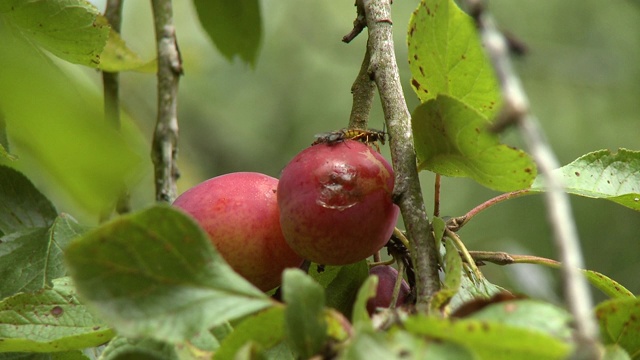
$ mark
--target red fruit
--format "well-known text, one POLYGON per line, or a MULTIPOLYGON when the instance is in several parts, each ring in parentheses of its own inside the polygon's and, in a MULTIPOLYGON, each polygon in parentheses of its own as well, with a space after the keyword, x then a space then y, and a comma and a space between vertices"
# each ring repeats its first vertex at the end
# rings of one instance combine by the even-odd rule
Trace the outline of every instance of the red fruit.
MULTIPOLYGON (((394 286, 399 275, 397 270, 390 266, 382 265, 380 266, 376 266, 370 269, 369 274, 378 276, 378 284, 375 297, 371 298, 367 303, 367 310, 369 314, 373 314, 376 308, 388 308, 391 304, 394 286)), ((403 278, 401 284, 400 291, 396 302, 396 306, 400 306, 404 304, 407 297, 410 293, 410 287, 403 278)))
POLYGON ((398 214, 398 208, 392 201, 394 177, 392 168, 382 156, 363 143, 349 140, 335 144, 320 144, 307 148, 297 155, 283 170, 278 187, 278 203, 280 211, 280 222, 285 239, 292 249, 304 258, 320 264, 333 265, 341 265, 353 263, 369 257, 385 245, 394 229, 398 214))
POLYGON ((212 242, 222 256, 233 269, 261 290, 266 291, 278 286, 281 281, 281 273, 286 267, 298 267, 303 261, 286 243, 280 228, 276 192, 278 180, 263 174, 247 172, 227 174, 210 179, 188 190, 176 199, 173 205, 184 210, 192 216, 210 236, 212 242))

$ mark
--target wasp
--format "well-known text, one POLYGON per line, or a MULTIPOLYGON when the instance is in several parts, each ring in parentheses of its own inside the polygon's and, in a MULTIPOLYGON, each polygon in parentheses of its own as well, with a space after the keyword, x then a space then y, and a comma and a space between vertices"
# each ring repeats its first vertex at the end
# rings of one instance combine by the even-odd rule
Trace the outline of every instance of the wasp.
POLYGON ((379 153, 380 151, 379 147, 377 143, 379 142, 384 145, 386 140, 387 134, 383 129, 383 131, 372 129, 366 129, 345 128, 335 131, 318 134, 315 136, 316 140, 311 144, 314 145, 325 143, 331 145, 349 140, 356 140, 368 144, 373 143, 379 153))

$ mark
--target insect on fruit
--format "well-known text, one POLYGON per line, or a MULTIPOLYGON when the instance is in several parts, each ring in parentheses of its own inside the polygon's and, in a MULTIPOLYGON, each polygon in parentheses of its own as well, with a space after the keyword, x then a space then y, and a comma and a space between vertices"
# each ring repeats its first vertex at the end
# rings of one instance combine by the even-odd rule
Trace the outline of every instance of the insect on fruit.
POLYGON ((319 134, 315 135, 316 139, 311 145, 315 145, 324 143, 330 145, 342 142, 346 140, 355 140, 360 141, 366 144, 373 144, 380 153, 380 149, 377 143, 379 142, 385 144, 387 134, 383 129, 383 131, 372 129, 368 129, 342 128, 344 129, 319 134))

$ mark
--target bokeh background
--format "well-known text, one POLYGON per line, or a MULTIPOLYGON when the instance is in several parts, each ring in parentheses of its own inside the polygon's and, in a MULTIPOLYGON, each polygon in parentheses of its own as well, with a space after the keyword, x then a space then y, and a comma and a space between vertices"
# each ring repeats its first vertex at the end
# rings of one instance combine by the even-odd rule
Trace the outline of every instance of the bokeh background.
MULTIPOLYGON (((179 162, 182 176, 179 182, 180 192, 206 179, 225 173, 240 171, 257 171, 276 177, 291 158, 314 140, 314 134, 347 126, 351 104, 350 87, 360 67, 366 42, 366 32, 347 45, 339 40, 350 31, 355 14, 354 0, 332 1, 286 1, 264 0, 262 6, 262 45, 254 68, 237 59, 229 61, 219 54, 200 26, 191 1, 175 1, 175 20, 185 73, 180 84, 179 106, 180 142, 179 162)), ((500 27, 526 44, 527 54, 514 60, 533 107, 561 163, 565 164, 593 150, 625 148, 640 150, 640 6, 637 1, 625 0, 598 1, 592 0, 535 1, 491 0, 490 8, 500 27)), ((636 294, 640 293, 640 213, 604 201, 571 197, 588 268, 601 272, 617 280, 636 294)), ((502 251, 556 258, 541 196, 533 195, 498 205, 478 216, 459 233, 469 249, 502 251)), ((559 300, 561 287, 557 272, 536 266, 520 265, 503 268, 489 264, 483 271, 492 282, 550 300, 559 300)), ((153 75, 128 72, 121 75, 123 106, 145 139, 150 141, 155 121, 155 79, 153 75)), ((155 44, 149 1, 125 1, 122 35, 129 45, 146 59, 154 58, 155 44)), ((458 216, 498 194, 465 179, 443 178, 441 199, 443 215, 458 216)), ((398 62, 410 111, 419 104, 410 87, 405 37, 409 18, 419 1, 395 0, 392 9, 398 62)), ((98 218, 85 212, 44 176, 33 181, 56 201, 59 209, 75 215, 83 222, 93 223, 98 218)), ((150 159, 136 188, 132 189, 134 206, 141 207, 154 201, 150 159)), ((421 173, 427 210, 432 214, 433 174, 421 173)), ((370 127, 381 128, 383 123, 382 111, 376 101, 370 120, 370 127)), ((518 133, 512 131, 505 134, 504 142, 521 147, 518 133)), ((100 75, 92 70, 82 70, 96 88, 100 87, 100 75)), ((102 10, 104 2, 95 1, 102 10)), ((386 146, 382 152, 389 158, 386 146)))

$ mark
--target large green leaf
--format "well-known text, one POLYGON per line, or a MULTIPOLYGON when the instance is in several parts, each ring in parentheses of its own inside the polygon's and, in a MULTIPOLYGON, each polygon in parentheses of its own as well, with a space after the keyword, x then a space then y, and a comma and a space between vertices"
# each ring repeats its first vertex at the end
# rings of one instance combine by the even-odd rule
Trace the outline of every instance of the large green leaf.
POLYGON ((25 230, 2 237, 0 245, 0 278, 4 281, 0 281, 0 299, 20 292, 35 291, 52 285, 52 280, 67 275, 62 254, 63 250, 71 240, 84 232, 86 228, 80 225, 68 215, 62 214, 54 222, 50 228, 41 228, 25 230))
POLYGON ((245 316, 272 305, 272 300, 232 270, 215 250, 208 237, 190 217, 170 207, 158 205, 142 211, 115 219, 86 234, 69 245, 65 253, 69 270, 76 284, 79 293, 96 312, 109 321, 121 335, 136 337, 148 337, 171 342, 185 341, 202 331, 229 320, 245 316))
MULTIPOLYGON (((567 165, 555 170, 564 182, 567 192, 581 196, 609 200, 640 212, 640 152, 621 148, 615 153, 609 150, 600 150, 584 155, 567 165)), ((544 181, 540 175, 531 186, 532 191, 544 191, 544 181)))
POLYGON ((21 158, 14 165, 27 174, 36 174, 45 179, 48 185, 67 190, 74 200, 92 212, 99 213, 113 204, 120 194, 125 183, 137 179, 145 151, 134 145, 142 135, 123 131, 128 128, 123 124, 122 132, 105 122, 101 97, 95 89, 68 76, 30 45, 6 29, 0 21, 0 37, 4 43, 0 50, 0 106, 5 116, 9 138, 12 144, 12 151, 21 158))
POLYGON ((173 345, 156 340, 147 338, 134 339, 118 336, 111 341, 102 353, 100 357, 101 360, 125 360, 129 359, 144 360, 155 360, 159 359, 168 360, 179 360, 178 356, 173 345))
POLYGON ((325 302, 324 291, 322 287, 310 277, 298 269, 286 269, 283 274, 283 283, 282 287, 284 299, 287 305, 285 312, 285 331, 288 339, 302 359, 306 359, 310 358, 318 353, 324 344, 327 336, 327 324, 324 315, 324 308, 325 302))
POLYGON ((553 337, 536 330, 525 329, 497 322, 468 319, 458 319, 454 321, 418 314, 407 319, 404 324, 405 329, 414 334, 426 336, 433 339, 448 341, 461 345, 475 353, 482 359, 533 359, 537 360, 548 359, 564 359, 569 355, 571 348, 568 344, 553 337))
POLYGON ((108 23, 100 14, 97 8, 85 0, 60 0, 38 1, 13 0, 10 5, 0 7, 0 15, 25 36, 55 55, 70 62, 95 67, 100 63, 100 54, 105 47, 110 29, 108 23))
POLYGON ((8 234, 19 230, 38 227, 46 227, 50 225, 56 217, 57 211, 48 199, 42 195, 28 179, 19 172, 11 168, 0 165, 0 234, 8 234))
POLYGON ((408 40, 409 62, 412 75, 412 87, 422 102, 432 99, 444 94, 456 99, 490 120, 499 110, 501 101, 498 84, 491 65, 485 55, 472 19, 458 8, 453 0, 423 0, 410 19, 408 40))
POLYGON ((633 359, 640 357, 640 298, 622 298, 609 300, 598 304, 595 309, 595 313, 600 325, 600 332, 605 344, 617 344, 627 351, 633 359))
POLYGON ((498 135, 487 130, 489 123, 486 117, 467 105, 456 99, 446 95, 439 95, 434 99, 429 100, 415 109, 412 115, 412 123, 415 145, 419 168, 429 170, 442 175, 456 177, 469 177, 488 188, 500 191, 512 191, 529 187, 536 175, 536 168, 532 159, 524 152, 500 143, 498 135))
POLYGON ((115 335, 102 320, 96 317, 82 304, 78 301, 68 278, 62 278, 54 281, 53 289, 45 289, 31 293, 21 293, 0 301, 0 352, 48 352, 80 349, 99 345, 106 342, 115 335))
POLYGON ((347 318, 351 317, 353 305, 359 288, 368 276, 369 270, 366 260, 352 264, 343 266, 326 266, 319 268, 317 264, 312 264, 309 270, 309 275, 317 281, 325 288, 326 300, 326 306, 336 309, 343 313, 347 318))
POLYGON ((195 7, 201 24, 206 32, 218 49, 230 61, 235 55, 239 55, 242 60, 252 65, 255 64, 260 44, 262 29, 260 11, 260 5, 258 0, 194 0, 195 7))

